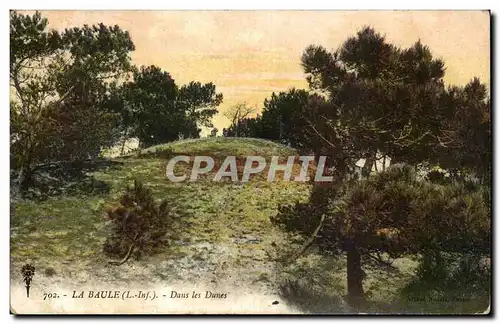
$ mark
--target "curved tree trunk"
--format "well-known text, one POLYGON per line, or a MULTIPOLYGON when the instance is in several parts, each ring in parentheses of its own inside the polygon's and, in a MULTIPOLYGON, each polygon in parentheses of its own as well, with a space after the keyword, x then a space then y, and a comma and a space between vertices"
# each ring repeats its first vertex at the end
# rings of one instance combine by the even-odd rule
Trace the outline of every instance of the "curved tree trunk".
POLYGON ((361 255, 357 249, 354 242, 348 242, 347 251, 347 273, 348 293, 347 297, 349 305, 353 307, 358 307, 363 305, 364 301, 364 296, 363 283, 364 273, 362 269, 361 260, 361 255))

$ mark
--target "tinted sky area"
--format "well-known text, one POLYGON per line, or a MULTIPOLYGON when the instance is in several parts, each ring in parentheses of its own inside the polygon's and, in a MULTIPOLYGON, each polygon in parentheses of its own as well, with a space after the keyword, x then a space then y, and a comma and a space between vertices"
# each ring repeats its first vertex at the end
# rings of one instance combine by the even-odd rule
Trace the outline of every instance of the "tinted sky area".
MULTIPOLYGON (((43 15, 48 18, 50 28, 59 29, 86 24, 96 24, 102 22, 108 25, 118 25, 129 32, 137 48, 131 57, 136 65, 156 65, 169 72, 179 85, 195 80, 215 83, 218 91, 223 93, 224 101, 218 110, 223 111, 238 102, 246 102, 261 111, 264 99, 274 92, 285 91, 291 87, 308 88, 300 64, 301 52, 310 44, 322 45, 330 49, 335 49, 347 38, 366 25, 372 26, 379 32, 386 35, 388 41, 403 47, 411 46, 418 39, 431 48, 435 56, 444 59, 447 70, 445 81, 451 84, 465 84, 475 75, 488 84, 490 80, 490 24, 488 12, 472 11, 42 11, 43 15)), ((214 120, 215 126, 221 130, 230 122, 220 113, 214 120)))

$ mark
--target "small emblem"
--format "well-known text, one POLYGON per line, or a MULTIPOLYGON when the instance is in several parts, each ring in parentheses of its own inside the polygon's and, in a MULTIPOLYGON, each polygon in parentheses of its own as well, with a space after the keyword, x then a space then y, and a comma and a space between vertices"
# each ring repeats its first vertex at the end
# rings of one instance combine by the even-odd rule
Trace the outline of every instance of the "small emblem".
POLYGON ((33 277, 35 274, 35 267, 30 264, 24 264, 21 270, 23 276, 23 280, 25 284, 27 295, 28 299, 29 297, 29 292, 31 284, 33 277))

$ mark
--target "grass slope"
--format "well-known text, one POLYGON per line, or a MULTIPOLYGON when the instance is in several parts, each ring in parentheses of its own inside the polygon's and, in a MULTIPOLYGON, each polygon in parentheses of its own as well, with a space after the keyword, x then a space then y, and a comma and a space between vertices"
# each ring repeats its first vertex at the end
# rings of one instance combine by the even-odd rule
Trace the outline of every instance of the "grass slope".
POLYGON ((275 272, 271 262, 267 261, 266 249, 271 247, 272 242, 280 242, 284 238, 271 225, 269 217, 276 213, 278 204, 290 201, 307 199, 310 185, 305 183, 289 182, 267 182, 257 178, 245 184, 229 182, 214 182, 205 177, 195 182, 172 183, 165 176, 166 159, 161 157, 161 151, 169 147, 177 154, 209 154, 214 157, 257 155, 269 157, 273 155, 287 156, 295 154, 294 150, 268 141, 252 139, 213 139, 187 140, 150 148, 139 155, 130 155, 112 160, 121 163, 121 167, 104 169, 92 172, 91 176, 110 185, 110 192, 104 195, 62 195, 41 201, 23 200, 17 202, 11 220, 11 261, 12 277, 19 281, 19 270, 22 264, 30 262, 37 266, 37 276, 50 278, 51 282, 70 278, 76 284, 84 284, 92 281, 96 276, 106 282, 141 281, 178 281, 195 283, 201 280, 214 284, 222 282, 243 286, 257 284, 267 289, 275 272), (175 207, 174 229, 168 236, 168 245, 158 254, 137 261, 132 260, 120 267, 109 267, 102 250, 107 234, 107 230, 103 215, 104 211, 118 201, 126 186, 132 184, 134 179, 139 179, 153 191, 156 198, 169 200, 175 207), (137 268, 144 269, 138 273, 137 268))
MULTIPOLYGON (((40 201, 21 200, 16 205, 11 220, 11 268, 13 278, 20 281, 19 270, 22 264, 30 262, 37 266, 38 275, 53 283, 70 278, 76 286, 99 280, 112 283, 135 282, 204 282, 211 285, 225 284, 268 292, 280 291, 288 303, 304 311, 315 312, 345 312, 346 308, 341 298, 346 291, 345 259, 320 256, 311 251, 292 265, 280 266, 268 257, 277 251, 275 247, 291 252, 300 245, 271 225, 269 217, 276 214, 278 204, 307 200, 311 186, 307 183, 278 181, 268 182, 261 176, 252 178, 249 183, 214 182, 207 176, 196 182, 172 183, 165 176, 166 159, 161 153, 170 150, 172 154, 207 155, 222 159, 229 155, 241 156, 258 155, 269 157, 276 155, 284 157, 297 154, 294 150, 275 143, 259 139, 210 138, 196 140, 185 140, 149 148, 138 155, 131 154, 114 160, 121 163, 121 167, 104 169, 92 172, 91 176, 110 185, 108 194, 64 195, 40 201), (151 188, 158 199, 168 199, 175 207, 174 229, 168 236, 168 243, 160 253, 140 260, 132 260, 119 267, 110 267, 102 251, 107 229, 103 216, 104 211, 118 201, 125 187, 137 178, 151 188)), ((397 297, 397 292, 411 277, 415 263, 404 258, 397 264, 400 270, 397 274, 374 270, 368 272, 365 288, 372 297, 375 312, 394 311, 390 306, 397 297)), ((433 311, 424 306, 420 311, 433 311)), ((453 307, 449 311, 464 311, 453 307)))

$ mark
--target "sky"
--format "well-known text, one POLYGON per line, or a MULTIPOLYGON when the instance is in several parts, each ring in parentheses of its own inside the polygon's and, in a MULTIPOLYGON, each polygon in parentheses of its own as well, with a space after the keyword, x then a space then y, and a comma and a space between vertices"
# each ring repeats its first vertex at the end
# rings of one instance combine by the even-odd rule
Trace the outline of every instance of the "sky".
POLYGON ((487 11, 42 11, 42 15, 48 18, 50 28, 59 30, 70 27, 103 23, 107 25, 118 25, 129 32, 137 49, 131 55, 134 65, 156 65, 169 72, 179 86, 190 81, 213 82, 225 98, 219 109, 220 113, 214 117, 214 124, 220 131, 230 123, 221 113, 234 104, 244 102, 261 112, 264 100, 274 92, 285 91, 292 87, 308 88, 300 63, 301 52, 309 45, 316 44, 334 50, 346 39, 367 25, 386 36, 387 41, 402 47, 409 47, 419 39, 431 48, 434 56, 444 59, 446 70, 445 81, 450 84, 463 85, 476 76, 489 85, 490 81, 490 17, 487 11))

